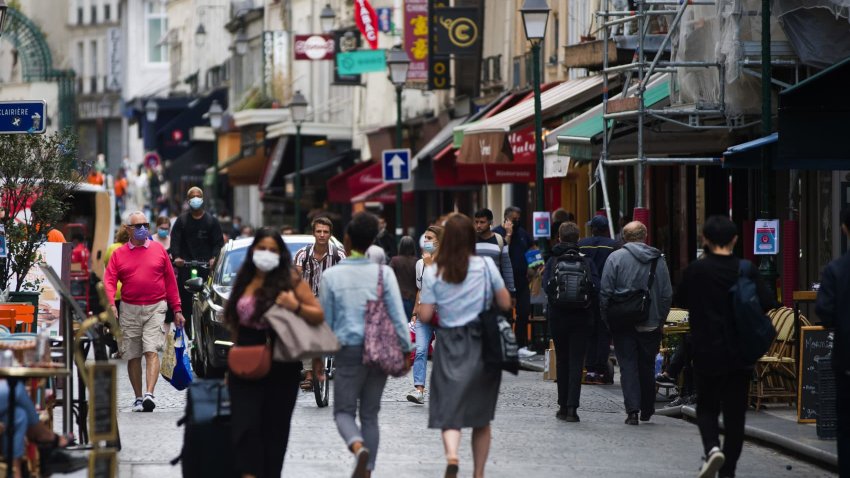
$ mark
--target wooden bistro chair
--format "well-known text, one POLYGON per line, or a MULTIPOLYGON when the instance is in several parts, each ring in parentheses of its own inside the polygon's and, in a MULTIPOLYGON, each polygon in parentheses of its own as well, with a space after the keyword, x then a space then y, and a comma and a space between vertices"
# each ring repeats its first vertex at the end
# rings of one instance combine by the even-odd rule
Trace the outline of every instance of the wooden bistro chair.
POLYGON ((754 369, 754 376, 750 392, 750 401, 759 410, 763 401, 767 399, 779 399, 793 405, 796 398, 796 359, 794 355, 794 310, 787 307, 781 307, 767 312, 777 332, 777 336, 767 353, 756 362, 754 369))
MULTIPOLYGON (((21 332, 33 332, 35 316, 35 308, 32 304, 20 303, 4 303, 0 305, 0 313, 9 310, 13 311, 15 320, 11 326, 7 326, 14 334, 17 324, 21 324, 21 332)), ((0 324, 5 325, 7 324, 4 322, 0 322, 0 324)), ((2 319, 1 314, 0 319, 2 319)))
POLYGON ((4 309, 0 308, 0 325, 10 331, 15 330, 16 324, 16 311, 13 309, 4 309))

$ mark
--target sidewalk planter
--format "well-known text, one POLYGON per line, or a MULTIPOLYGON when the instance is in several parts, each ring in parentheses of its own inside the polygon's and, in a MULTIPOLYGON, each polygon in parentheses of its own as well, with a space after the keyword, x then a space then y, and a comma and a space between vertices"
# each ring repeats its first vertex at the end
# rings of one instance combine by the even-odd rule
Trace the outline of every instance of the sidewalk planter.
POLYGON ((33 334, 38 332, 38 317, 40 293, 31 291, 17 291, 19 292, 12 291, 9 295, 9 302, 26 303, 33 305, 35 309, 32 330, 33 334))

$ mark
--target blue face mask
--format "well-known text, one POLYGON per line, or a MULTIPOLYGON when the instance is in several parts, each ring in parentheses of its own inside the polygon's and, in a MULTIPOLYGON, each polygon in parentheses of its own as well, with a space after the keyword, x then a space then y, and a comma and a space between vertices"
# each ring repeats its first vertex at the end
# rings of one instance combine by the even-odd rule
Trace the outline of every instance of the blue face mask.
POLYGON ((157 233, 160 238, 164 239, 168 237, 168 235, 169 231, 166 229, 158 229, 157 233))
POLYGON ((424 241, 423 248, 424 251, 429 253, 433 253, 436 249, 436 244, 432 241, 424 241))
POLYGON ((149 230, 143 227, 138 229, 134 229, 133 234, 135 240, 140 241, 144 241, 148 239, 149 237, 149 230))
POLYGON ((203 204, 203 198, 198 197, 194 197, 188 201, 189 207, 195 210, 196 210, 201 208, 203 204))

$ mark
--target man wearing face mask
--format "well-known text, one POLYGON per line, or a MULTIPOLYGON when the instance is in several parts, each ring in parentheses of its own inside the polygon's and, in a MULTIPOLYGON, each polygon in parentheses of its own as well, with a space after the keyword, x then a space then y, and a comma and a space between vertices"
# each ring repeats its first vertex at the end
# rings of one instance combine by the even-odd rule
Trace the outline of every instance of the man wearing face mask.
POLYGON ((528 265, 525 254, 534 244, 533 238, 523 227, 520 221, 522 212, 520 208, 511 206, 504 210, 504 224, 493 229, 494 233, 501 235, 509 246, 509 252, 514 276, 516 311, 515 331, 520 357, 526 358, 537 354, 528 349, 528 326, 531 309, 528 273, 528 265))
POLYGON ((150 224, 143 212, 138 211, 131 214, 125 227, 130 234, 130 241, 113 252, 104 275, 104 287, 113 312, 118 318, 122 331, 122 340, 119 346, 122 358, 128 360, 128 374, 136 397, 133 404, 133 412, 151 412, 155 407, 154 390, 160 370, 159 351, 164 347, 166 330, 164 324, 167 307, 171 308, 175 315, 174 323, 178 328, 185 324, 176 280, 167 251, 160 244, 150 240, 150 224), (115 306, 115 294, 118 281, 122 282, 120 317, 115 306), (141 360, 143 355, 146 362, 146 393, 142 396, 142 375, 141 360))
MULTIPOLYGON (((171 231, 171 253, 174 260, 174 265, 178 267, 178 281, 181 285, 190 278, 191 269, 184 267, 186 261, 201 261, 209 263, 209 269, 197 268, 198 276, 206 279, 224 243, 221 226, 218 219, 204 210, 204 193, 199 187, 191 187, 187 193, 189 210, 180 215, 175 221, 171 231)), ((191 332, 192 294, 181 287, 180 292, 181 299, 188 321, 187 330, 191 332)))

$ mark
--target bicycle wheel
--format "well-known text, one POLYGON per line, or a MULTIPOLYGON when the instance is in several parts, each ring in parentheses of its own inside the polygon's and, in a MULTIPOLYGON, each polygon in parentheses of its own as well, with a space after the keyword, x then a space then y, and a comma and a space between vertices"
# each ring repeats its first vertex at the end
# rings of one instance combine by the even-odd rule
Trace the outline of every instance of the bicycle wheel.
POLYGON ((328 371, 325 368, 324 378, 320 381, 315 375, 312 381, 314 393, 317 405, 320 408, 328 407, 329 401, 329 391, 330 387, 328 371))

